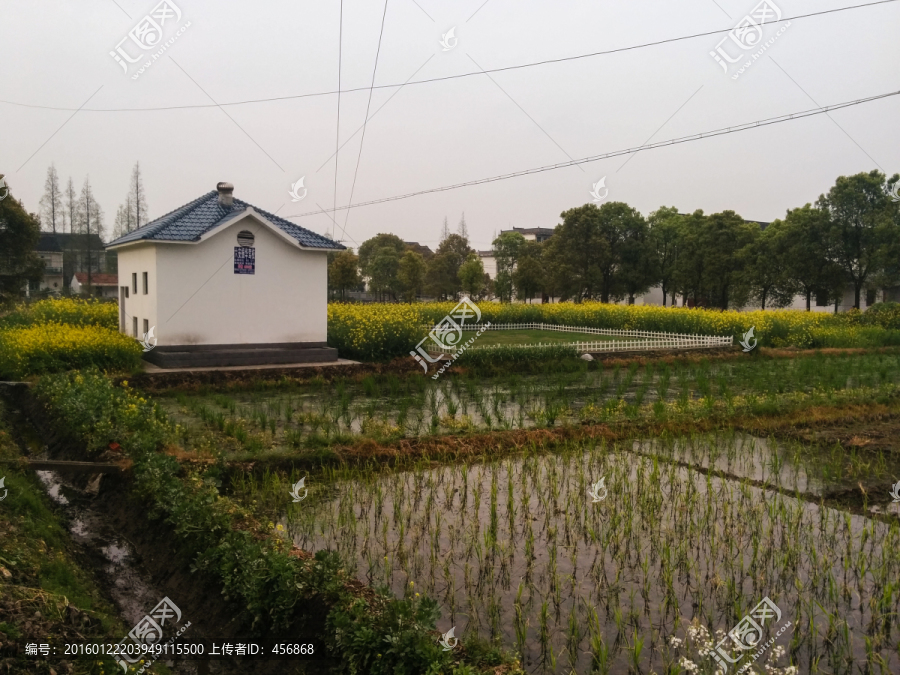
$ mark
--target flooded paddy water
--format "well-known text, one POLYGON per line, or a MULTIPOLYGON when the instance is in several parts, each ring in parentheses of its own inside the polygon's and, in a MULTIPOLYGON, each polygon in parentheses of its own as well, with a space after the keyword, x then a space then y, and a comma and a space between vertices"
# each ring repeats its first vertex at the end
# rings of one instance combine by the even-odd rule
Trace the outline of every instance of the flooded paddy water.
POLYGON ((412 438, 436 433, 522 429, 611 420, 622 416, 632 419, 666 415, 668 410, 690 411, 693 406, 733 408, 737 399, 750 408, 767 406, 776 410, 792 394, 824 397, 847 390, 894 391, 900 384, 900 358, 892 354, 836 357, 812 356, 789 360, 756 360, 667 364, 662 362, 593 369, 585 363, 581 371, 538 376, 510 374, 491 378, 466 377, 442 378, 436 381, 426 377, 369 376, 361 380, 313 381, 302 384, 225 392, 178 393, 161 396, 159 400, 173 420, 183 425, 185 448, 209 444, 197 430, 202 428, 216 435, 216 446, 235 453, 288 452, 352 440, 361 436, 382 439, 412 438))
MULTIPOLYGON (((309 483, 309 498, 288 507, 279 523, 303 550, 336 549, 363 581, 389 587, 399 595, 420 593, 438 599, 443 613, 438 630, 492 638, 521 652, 528 672, 625 672, 631 663, 645 672, 661 672, 684 657, 697 663, 703 672, 714 672, 714 660, 671 645, 669 637, 683 638, 693 618, 714 632, 729 630, 764 597, 772 599, 791 626, 777 643, 791 650, 800 671, 850 673, 862 662, 884 664, 867 672, 900 672, 896 615, 900 596, 900 529, 896 523, 873 520, 751 484, 747 478, 814 495, 824 486, 808 469, 793 464, 783 448, 732 435, 668 444, 640 442, 618 446, 573 446, 554 456, 535 454, 484 462, 352 476, 324 484, 309 483), (725 478, 667 461, 666 456, 722 470, 738 478, 725 478)), ((786 656, 773 665, 785 667, 786 656)))

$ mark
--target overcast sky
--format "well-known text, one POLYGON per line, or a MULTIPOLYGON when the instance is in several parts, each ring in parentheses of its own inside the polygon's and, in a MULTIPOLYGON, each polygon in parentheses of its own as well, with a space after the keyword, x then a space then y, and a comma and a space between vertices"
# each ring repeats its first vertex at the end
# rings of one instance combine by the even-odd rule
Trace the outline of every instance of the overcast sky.
MULTIPOLYGON (((388 0, 375 83, 383 85, 476 72, 472 77, 374 90, 361 155, 360 140, 369 94, 366 90, 341 95, 336 205, 353 203, 393 196, 543 166, 894 91, 898 86, 900 1, 762 27, 763 40, 777 39, 737 80, 709 55, 718 46, 733 59, 743 52, 726 32, 606 55, 485 75, 484 70, 631 46, 736 26, 757 4, 755 0, 645 0, 588 2, 519 0, 388 0)), ((337 90, 341 0, 239 2, 235 0, 172 0, 181 14, 152 0, 3 0, 0 45, 3 78, 0 108, 0 172, 29 210, 37 210, 48 165, 54 162, 64 184, 70 175, 79 189, 88 174, 110 230, 135 160, 141 162, 151 217, 163 215, 228 180, 235 185, 235 196, 284 217, 317 212, 291 221, 323 234, 333 226, 325 211, 334 205, 337 94, 306 95, 337 90), (155 10, 163 41, 178 37, 136 80, 132 77, 159 47, 144 49, 127 36, 155 10), (143 57, 126 71, 111 55, 119 47, 129 58, 143 57), (306 198, 294 203, 288 190, 303 176, 306 198), (217 107, 213 105, 277 97, 286 100, 217 107), (96 109, 180 107, 181 109, 103 112, 96 109)), ((732 209, 748 219, 770 221, 826 192, 836 177, 879 168, 891 175, 900 170, 900 95, 809 118, 639 153, 517 178, 336 212, 337 234, 351 247, 383 231, 436 247, 445 215, 453 230, 464 211, 473 246, 487 250, 496 231, 510 227, 556 226, 561 211, 591 201, 591 186, 605 176, 605 200, 625 201, 646 214, 662 205, 709 212, 732 209)), ((368 88, 371 82, 385 4, 380 0, 343 0, 341 89, 368 88)), ((857 4, 867 0, 775 0, 784 18, 857 4)), ((152 25, 137 36, 151 43, 157 36, 152 25)), ((745 48, 741 64, 756 50, 745 48)))

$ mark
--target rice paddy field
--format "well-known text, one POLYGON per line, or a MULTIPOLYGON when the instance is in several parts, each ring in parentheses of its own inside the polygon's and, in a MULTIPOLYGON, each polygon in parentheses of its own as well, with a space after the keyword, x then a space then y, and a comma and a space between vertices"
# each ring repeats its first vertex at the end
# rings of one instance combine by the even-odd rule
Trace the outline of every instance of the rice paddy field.
POLYGON ((900 355, 888 353, 799 354, 794 357, 633 362, 537 376, 510 374, 489 378, 463 374, 435 381, 422 376, 385 375, 171 392, 157 398, 177 424, 184 451, 236 463, 222 489, 266 519, 284 539, 307 551, 334 550, 359 580, 404 596, 426 594, 441 603, 440 633, 453 629, 463 644, 474 635, 518 652, 529 673, 725 673, 709 652, 724 643, 731 673, 750 662, 726 635, 766 597, 779 608, 782 631, 744 673, 900 673, 900 503, 892 502, 888 487, 900 479, 900 456, 891 444, 807 442, 794 436, 740 432, 741 421, 807 415, 813 410, 897 409, 900 355), (329 461, 315 468, 289 469, 291 459, 323 457, 322 450, 431 441, 438 445, 465 438, 502 438, 521 431, 561 433, 552 449, 529 442, 490 446, 467 461, 329 461), (616 430, 615 438, 586 439, 563 431, 599 427, 616 430), (292 502, 291 486, 304 477, 308 496, 292 502), (849 503, 841 497, 858 486, 865 498, 849 503))
MULTIPOLYGON (((898 672, 896 615, 900 574, 900 534, 896 525, 844 513, 790 493, 807 483, 805 471, 778 452, 766 451, 769 467, 783 461, 784 492, 756 487, 747 479, 722 478, 632 451, 631 445, 572 445, 553 455, 527 454, 470 465, 420 466, 404 471, 337 471, 326 476, 303 503, 286 506, 277 521, 303 550, 334 549, 369 583, 387 585, 398 595, 414 589, 440 600, 445 613, 438 630, 491 637, 517 649, 530 672, 572 673, 667 672, 684 659, 711 673, 715 662, 674 646, 670 638, 683 639, 692 621, 727 631, 764 596, 772 598, 796 628, 784 643, 803 672, 852 673, 860 663, 881 663, 869 672, 898 672), (608 496, 599 502, 590 498, 591 485, 604 477, 608 496)), ((752 438, 714 434, 659 448, 662 453, 697 452, 735 465, 754 443, 752 438)), ((287 493, 289 484, 238 482, 236 489, 250 498, 267 489, 287 493)), ((787 659, 780 659, 769 672, 786 672, 787 659)))
POLYGON ((434 380, 424 377, 368 376, 360 380, 340 379, 330 382, 318 378, 303 384, 266 385, 223 391, 210 389, 163 394, 157 399, 182 428, 184 449, 216 450, 234 458, 253 458, 273 454, 291 454, 368 438, 383 441, 448 434, 570 426, 593 422, 611 423, 619 421, 723 418, 742 413, 759 414, 818 404, 840 404, 892 396, 900 383, 900 355, 888 354, 811 355, 788 359, 699 360, 686 363, 649 362, 598 368, 586 363, 576 372, 535 375, 508 374, 487 379, 473 375, 434 380))

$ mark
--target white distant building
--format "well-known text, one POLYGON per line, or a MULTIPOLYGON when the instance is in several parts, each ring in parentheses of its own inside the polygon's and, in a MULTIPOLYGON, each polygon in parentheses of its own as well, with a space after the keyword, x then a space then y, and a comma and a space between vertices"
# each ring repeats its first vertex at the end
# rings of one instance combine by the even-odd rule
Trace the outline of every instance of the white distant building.
POLYGON ((81 294, 90 293, 95 297, 110 298, 116 298, 118 294, 118 274, 94 273, 90 276, 85 272, 78 272, 73 275, 70 284, 71 291, 75 294, 81 294))
POLYGON ((233 197, 233 185, 219 182, 217 189, 107 244, 118 254, 120 332, 140 338, 152 328, 158 345, 144 357, 162 367, 249 365, 337 360, 336 350, 327 347, 327 252, 345 249, 342 245, 233 197))

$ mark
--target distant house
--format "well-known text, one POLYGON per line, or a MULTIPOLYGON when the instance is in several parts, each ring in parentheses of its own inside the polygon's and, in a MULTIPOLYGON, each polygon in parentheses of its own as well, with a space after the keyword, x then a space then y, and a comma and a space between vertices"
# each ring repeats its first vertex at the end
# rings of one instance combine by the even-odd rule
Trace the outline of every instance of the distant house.
POLYGON ((107 248, 118 251, 120 331, 139 338, 153 328, 158 345, 144 357, 162 367, 223 366, 336 360, 336 350, 327 347, 327 252, 345 249, 342 245, 233 197, 233 185, 219 182, 217 189, 111 242, 107 248))
POLYGON ((64 289, 63 250, 54 233, 46 233, 42 232, 35 251, 44 264, 44 276, 41 281, 30 283, 26 293, 29 297, 32 293, 47 292, 58 295, 64 289))
MULTIPOLYGON (((513 227, 507 230, 501 230, 500 234, 514 232, 522 235, 526 240, 541 243, 549 239, 554 233, 555 229, 542 227, 522 228, 513 227)), ((496 278, 497 270, 497 265, 493 250, 486 251, 477 251, 477 254, 481 260, 485 271, 492 280, 496 278)))
POLYGON ((118 274, 94 273, 89 276, 87 272, 79 272, 72 276, 70 284, 71 292, 75 294, 85 294, 90 293, 93 297, 112 298, 118 297, 118 274))
POLYGON ((41 232, 35 253, 44 261, 44 280, 29 285, 27 292, 29 296, 36 293, 49 293, 56 294, 68 291, 74 274, 90 270, 93 273, 116 273, 116 254, 105 252, 105 245, 98 234, 63 233, 41 232))
POLYGON ((430 258, 434 255, 434 252, 427 246, 422 245, 417 242, 404 242, 408 250, 411 250, 423 256, 426 260, 430 258))

